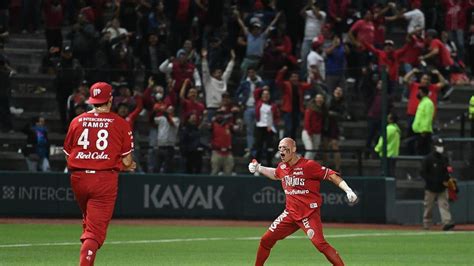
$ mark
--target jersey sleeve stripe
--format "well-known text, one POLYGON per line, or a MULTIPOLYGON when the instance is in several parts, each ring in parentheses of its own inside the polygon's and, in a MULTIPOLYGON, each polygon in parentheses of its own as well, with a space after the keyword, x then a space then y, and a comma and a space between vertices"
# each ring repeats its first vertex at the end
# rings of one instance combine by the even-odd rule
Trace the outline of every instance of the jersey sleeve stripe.
POLYGON ((64 148, 63 151, 68 157, 70 154, 71 153, 68 153, 64 148))
POLYGON ((121 154, 122 156, 126 156, 127 155, 133 151, 133 149, 132 149, 127 152, 121 154))
POLYGON ((323 178, 323 179, 327 179, 326 178, 328 174, 329 170, 330 169, 326 168, 325 174, 323 178))

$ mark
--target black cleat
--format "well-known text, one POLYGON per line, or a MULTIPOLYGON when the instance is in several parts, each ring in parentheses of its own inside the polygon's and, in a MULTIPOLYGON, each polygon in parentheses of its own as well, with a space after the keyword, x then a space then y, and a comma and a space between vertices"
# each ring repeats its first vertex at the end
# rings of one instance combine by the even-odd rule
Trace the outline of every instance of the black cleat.
POLYGON ((452 230, 455 226, 455 224, 448 224, 444 225, 442 229, 443 231, 447 231, 452 230))

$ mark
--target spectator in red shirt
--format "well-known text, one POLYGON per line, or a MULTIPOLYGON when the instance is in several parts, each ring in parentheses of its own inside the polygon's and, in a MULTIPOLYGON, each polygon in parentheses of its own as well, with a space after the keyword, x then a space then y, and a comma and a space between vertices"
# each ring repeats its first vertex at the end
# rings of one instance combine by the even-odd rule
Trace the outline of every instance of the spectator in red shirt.
POLYGON ((375 29, 373 21, 373 13, 368 9, 365 14, 363 19, 358 20, 351 28, 348 33, 348 36, 352 43, 356 46, 361 50, 364 50, 363 43, 372 44, 374 43, 374 39, 375 29))
POLYGON ((395 92, 395 88, 398 81, 399 74, 398 73, 400 65, 400 58, 405 52, 408 48, 408 45, 406 45, 402 48, 394 50, 394 42, 391 40, 385 40, 384 45, 384 50, 377 49, 372 45, 364 43, 364 46, 375 55, 378 59, 378 66, 386 66, 387 68, 389 80, 388 93, 390 94, 395 92))
POLYGON ((420 64, 419 59, 422 53, 425 46, 423 38, 419 36, 416 34, 408 34, 407 37, 406 43, 407 47, 406 48, 405 53, 403 53, 400 59, 402 62, 406 63, 405 68, 405 72, 409 72, 412 68, 417 66, 420 64))
POLYGON ((277 74, 275 81, 277 86, 281 89, 282 93, 282 103, 281 107, 282 115, 284 120, 285 132, 286 137, 296 138, 296 132, 300 125, 301 121, 301 115, 304 111, 304 91, 311 88, 311 84, 299 81, 299 74, 296 72, 291 73, 289 80, 283 80, 288 68, 285 65, 277 74))
POLYGON ((178 96, 184 80, 188 79, 194 83, 197 89, 201 87, 201 79, 198 71, 196 67, 193 63, 189 61, 187 52, 183 49, 181 49, 176 53, 177 59, 172 57, 164 61, 159 67, 160 71, 170 76, 175 82, 173 88, 168 92, 174 105, 176 105, 178 101, 177 96, 178 96))
POLYGON ((204 103, 197 101, 198 92, 196 88, 192 87, 188 90, 187 97, 185 97, 185 93, 186 89, 191 83, 190 79, 186 79, 183 84, 181 88, 180 93, 181 104, 182 110, 181 109, 182 120, 186 120, 184 119, 194 113, 197 115, 198 122, 199 124, 202 120, 205 109, 204 103))
POLYGON ((130 128, 136 138, 133 139, 134 143, 134 149, 132 153, 132 156, 137 164, 137 168, 136 168, 138 172, 143 172, 141 167, 140 160, 139 144, 138 139, 138 134, 134 130, 134 126, 135 122, 143 108, 143 100, 141 95, 136 94, 136 105, 134 109, 130 113, 130 105, 126 103, 120 103, 117 108, 117 114, 130 124, 130 128))
POLYGON ((346 23, 345 23, 348 16, 348 10, 350 6, 351 2, 351 0, 341 0, 337 1, 329 1, 329 5, 328 9, 329 17, 331 21, 334 25, 334 30, 337 36, 347 31, 346 27, 346 23))
POLYGON ((365 14, 363 19, 361 19, 354 23, 348 33, 348 37, 352 44, 358 48, 355 52, 356 61, 358 62, 358 65, 365 66, 368 62, 368 56, 364 48, 363 44, 365 43, 373 45, 374 41, 375 31, 373 20, 373 15, 371 11, 367 10, 365 14))
POLYGON ((143 108, 143 100, 142 96, 137 93, 135 93, 135 108, 130 113, 130 107, 131 107, 128 103, 124 102, 119 103, 117 107, 117 114, 121 117, 125 119, 130 125, 131 130, 133 131, 135 122, 143 108))
POLYGON ((403 79, 406 84, 409 84, 409 96, 407 108, 407 115, 414 117, 419 101, 417 97, 418 89, 421 86, 427 86, 430 92, 429 97, 433 102, 436 108, 438 100, 438 96, 439 90, 448 84, 445 78, 441 74, 438 70, 433 70, 430 74, 436 75, 438 79, 438 83, 434 84, 431 84, 431 75, 427 73, 422 74, 421 79, 420 77, 420 82, 410 81, 415 74, 420 73, 420 69, 415 68, 406 74, 403 79))
MULTIPOLYGON (((435 113, 438 100, 438 94, 442 87, 444 87, 447 83, 444 78, 438 70, 433 70, 432 73, 438 77, 438 83, 434 84, 431 84, 431 76, 426 73, 421 76, 420 82, 412 81, 412 77, 417 73, 420 73, 420 69, 415 68, 409 72, 405 75, 403 79, 406 85, 408 83, 409 94, 406 115, 407 115, 408 129, 408 136, 412 137, 415 134, 412 130, 412 125, 416 112, 419 103, 419 99, 417 98, 419 87, 423 86, 428 88, 429 92, 429 96, 435 106, 435 113)), ((411 142, 407 143, 407 147, 409 147, 409 154, 415 154, 414 138, 411 142)))
POLYGON ((474 4, 471 4, 472 1, 452 0, 443 0, 443 5, 446 12, 444 17, 445 21, 445 30, 447 30, 449 34, 450 39, 454 41, 459 49, 459 54, 460 58, 463 58, 464 52, 464 31, 467 25, 467 15, 466 13, 470 6, 471 8, 474 4))
POLYGON ((64 4, 64 0, 47 0, 43 2, 42 10, 44 15, 45 33, 47 44, 48 51, 52 47, 62 47, 62 34, 61 30, 62 24, 64 17, 64 10, 65 6, 64 4))
POLYGON ((231 121, 231 115, 226 115, 224 109, 219 109, 213 119, 211 126, 211 146, 212 150, 211 161, 211 175, 216 175, 222 171, 224 175, 231 175, 234 165, 234 158, 232 154, 232 132, 238 129, 238 126, 234 126, 231 121))
POLYGON ((438 68, 442 72, 444 76, 449 76, 450 68, 454 63, 449 51, 445 46, 441 40, 437 38, 437 31, 433 29, 428 29, 426 37, 426 44, 429 45, 429 53, 426 54, 419 57, 420 62, 426 60, 430 63, 438 68))
POLYGON ((385 35, 385 13, 386 13, 390 10, 390 6, 383 7, 383 5, 379 3, 376 3, 372 9, 372 11, 374 15, 374 22, 373 20, 375 30, 374 35, 374 46, 378 48, 382 47, 384 45, 385 35))
POLYGON ((304 128, 302 132, 302 139, 304 146, 306 150, 304 157, 307 159, 314 159, 316 154, 314 150, 318 150, 321 143, 321 135, 325 119, 327 115, 327 111, 325 105, 325 100, 323 94, 317 94, 314 99, 314 100, 309 103, 305 111, 304 118, 304 128))

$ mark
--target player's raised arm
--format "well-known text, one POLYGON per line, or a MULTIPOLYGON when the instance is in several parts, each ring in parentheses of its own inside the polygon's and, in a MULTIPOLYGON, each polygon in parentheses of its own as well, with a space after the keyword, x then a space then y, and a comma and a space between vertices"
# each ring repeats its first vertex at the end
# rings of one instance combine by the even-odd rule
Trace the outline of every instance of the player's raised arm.
POLYGON ((357 201, 357 196, 344 180, 340 177, 338 173, 331 170, 329 171, 333 171, 329 173, 328 180, 329 180, 338 186, 344 191, 346 192, 346 195, 349 201, 349 202, 353 203, 357 201))
POLYGON ((255 159, 253 159, 249 164, 248 166, 249 172, 253 174, 256 172, 260 173, 269 178, 273 180, 277 180, 276 176, 275 175, 275 168, 261 166, 261 164, 255 159))

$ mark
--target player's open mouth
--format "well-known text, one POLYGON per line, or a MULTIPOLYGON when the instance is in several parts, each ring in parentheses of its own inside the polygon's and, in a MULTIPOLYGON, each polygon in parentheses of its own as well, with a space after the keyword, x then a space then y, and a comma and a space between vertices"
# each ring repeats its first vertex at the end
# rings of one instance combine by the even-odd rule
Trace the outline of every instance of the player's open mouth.
POLYGON ((280 156, 283 160, 285 156, 285 154, 284 153, 280 153, 280 156))

